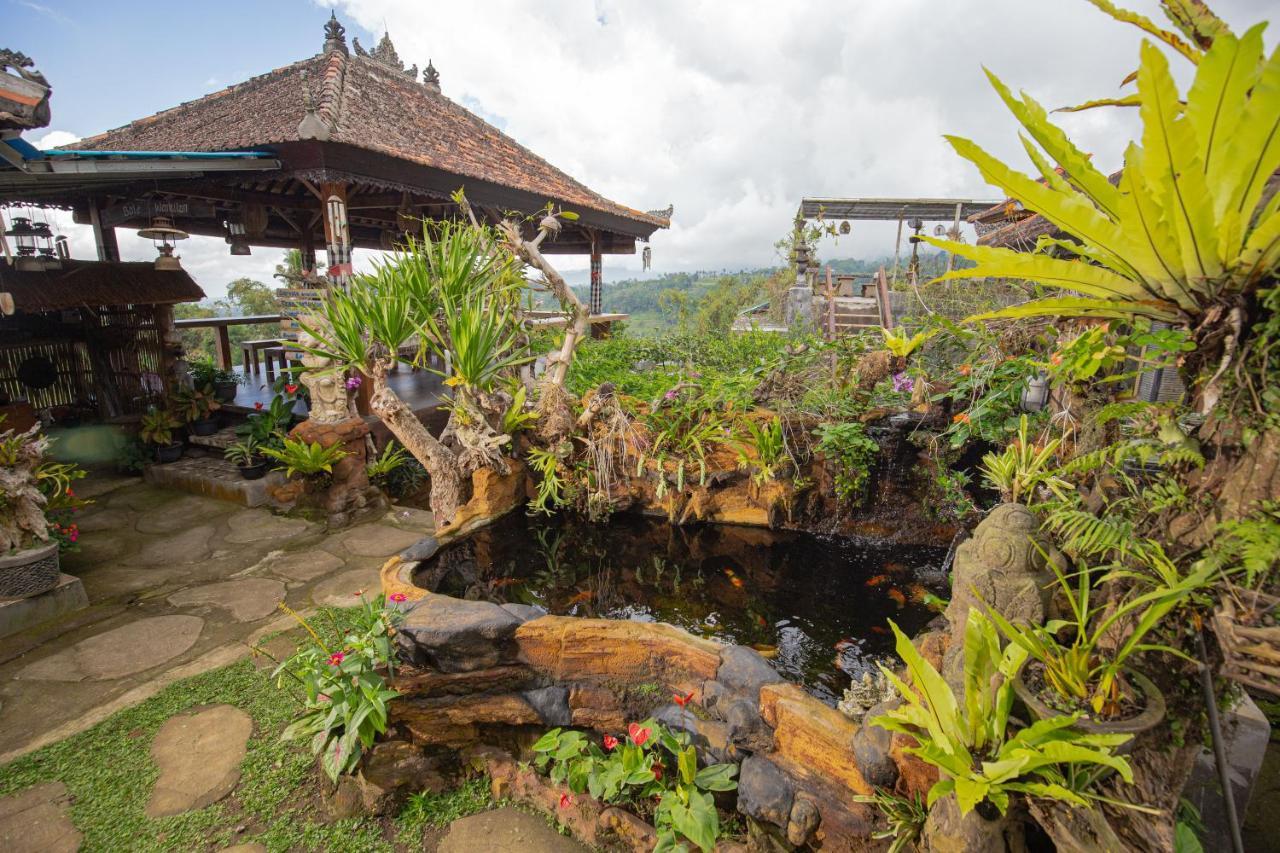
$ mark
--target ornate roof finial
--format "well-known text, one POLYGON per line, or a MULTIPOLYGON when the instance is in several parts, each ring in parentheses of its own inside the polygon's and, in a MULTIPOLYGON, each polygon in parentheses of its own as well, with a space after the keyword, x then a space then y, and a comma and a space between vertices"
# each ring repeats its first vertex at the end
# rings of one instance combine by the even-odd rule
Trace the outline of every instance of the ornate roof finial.
POLYGON ((324 51, 327 53, 335 49, 347 55, 348 51, 345 39, 345 27, 337 20, 335 12, 331 11, 331 16, 324 29, 325 34, 324 51))
POLYGON ((440 77, 438 72, 429 58, 428 64, 423 73, 423 82, 425 87, 429 90, 437 94, 441 93, 440 77))
POLYGON ((370 53, 372 58, 393 69, 399 71, 403 71, 403 65, 389 36, 389 32, 384 31, 384 35, 376 46, 370 53))
POLYGON ((330 138, 333 129, 318 115, 314 98, 310 84, 310 76, 307 70, 303 69, 301 75, 303 98, 304 115, 298 126, 297 133, 301 139, 311 139, 326 140, 330 138))

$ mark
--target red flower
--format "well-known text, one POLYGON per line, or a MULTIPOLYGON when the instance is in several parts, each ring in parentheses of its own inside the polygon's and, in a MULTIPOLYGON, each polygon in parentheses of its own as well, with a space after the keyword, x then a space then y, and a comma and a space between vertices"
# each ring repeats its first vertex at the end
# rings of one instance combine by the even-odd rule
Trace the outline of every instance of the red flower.
POLYGON ((394 593, 389 596, 389 600, 396 603, 400 603, 406 601, 407 597, 404 593, 394 593))
POLYGON ((354 592, 352 596, 358 597, 362 596, 365 590, 361 589, 354 592))
POLYGON ((606 734, 603 738, 603 744, 606 750, 612 750, 618 746, 619 742, 617 738, 611 735, 606 734))
POLYGON ((693 697, 693 690, 682 696, 679 693, 673 694, 673 699, 677 705, 678 705, 682 708, 686 707, 693 697))
POLYGON ((1063 356, 1059 353, 1055 353, 1050 359, 1050 363, 1055 366, 1057 366, 1061 364, 1063 360, 1063 356))
POLYGON ((330 655, 328 659, 328 664, 332 666, 337 666, 341 664, 345 658, 345 652, 339 651, 330 655))
POLYGON ((953 416, 953 423, 970 423, 970 417, 968 413, 964 413, 962 412, 953 416))
POLYGON ((628 734, 633 743, 638 746, 643 745, 648 739, 650 735, 650 729, 641 727, 635 723, 631 723, 628 727, 628 734))
POLYGON ((289 394, 294 394, 297 392, 298 388, 297 384, 286 384, 283 389, 289 394))
POLYGON ((254 403, 254 405, 255 409, 259 411, 263 410, 263 404, 260 400, 254 403))
POLYGON ((663 764, 660 762, 655 762, 652 768, 653 775, 656 780, 661 780, 665 769, 663 764))
POLYGON ((562 809, 567 808, 572 805, 574 801, 572 796, 566 792, 560 795, 559 806, 562 809))
POLYGON ((958 369, 958 373, 962 376, 969 376, 971 372, 971 366, 968 364, 961 364, 958 369))

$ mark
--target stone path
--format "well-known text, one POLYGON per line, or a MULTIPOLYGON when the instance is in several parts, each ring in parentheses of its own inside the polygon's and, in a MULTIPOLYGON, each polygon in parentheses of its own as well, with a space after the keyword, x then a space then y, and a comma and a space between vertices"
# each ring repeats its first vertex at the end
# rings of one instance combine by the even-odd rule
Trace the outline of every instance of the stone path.
POLYGON ((96 501, 76 519, 82 531, 81 551, 63 556, 63 570, 83 580, 91 607, 0 642, 0 764, 42 744, 68 736, 122 708, 140 702, 174 680, 224 665, 249 653, 249 645, 265 634, 293 627, 293 620, 276 609, 282 603, 301 612, 320 604, 359 605, 355 590, 377 591, 379 567, 384 559, 432 532, 431 516, 420 510, 396 507, 383 519, 329 535, 318 523, 144 484, 136 478, 94 474, 78 484, 77 492, 96 501))
POLYGON ((228 705, 218 705, 193 713, 174 716, 161 726, 152 744, 151 754, 160 772, 145 810, 147 816, 154 818, 178 814, 217 802, 232 791, 240 779, 240 768, 253 727, 249 714, 228 705))
POLYGON ((72 823, 68 813, 69 799, 65 786, 60 782, 46 782, 26 789, 14 795, 0 799, 0 849, 10 853, 73 853, 80 848, 82 836, 72 823))
POLYGON ((559 834, 542 819, 510 807, 505 807, 454 821, 436 849, 436 853, 481 853, 485 851, 519 851, 523 853, 587 853, 589 849, 577 841, 559 834))

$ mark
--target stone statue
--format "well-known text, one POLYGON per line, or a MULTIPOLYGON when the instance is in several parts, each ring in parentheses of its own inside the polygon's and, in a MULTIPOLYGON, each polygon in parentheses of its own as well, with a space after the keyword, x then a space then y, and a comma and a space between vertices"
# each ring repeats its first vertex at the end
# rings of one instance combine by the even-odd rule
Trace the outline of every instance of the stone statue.
POLYGON ((975 529, 972 537, 957 548, 953 570, 952 597, 946 613, 950 625, 951 642, 944 660, 944 674, 958 695, 963 695, 963 657, 964 633, 970 607, 988 605, 1014 624, 1042 624, 1047 616, 1054 577, 1047 567, 1045 554, 1056 561, 1061 559, 1050 542, 1039 534, 1039 523, 1031 511, 1021 504, 1006 503, 993 510, 975 529))
MULTIPOLYGON (((342 423, 351 417, 346 386, 341 373, 333 368, 333 360, 304 351, 301 361, 305 369, 299 379, 307 388, 310 394, 309 420, 317 424, 330 425, 342 423)), ((299 344, 305 347, 316 347, 321 343, 306 331, 299 335, 299 344)))

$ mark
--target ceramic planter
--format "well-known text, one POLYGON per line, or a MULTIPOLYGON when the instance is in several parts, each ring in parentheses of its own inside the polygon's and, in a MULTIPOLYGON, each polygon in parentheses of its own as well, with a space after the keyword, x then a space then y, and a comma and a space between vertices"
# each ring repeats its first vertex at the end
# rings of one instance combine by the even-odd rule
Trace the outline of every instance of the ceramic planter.
POLYGON ((229 403, 234 399, 237 393, 238 383, 234 381, 223 381, 213 383, 214 398, 221 403, 229 403))
POLYGON ((216 419, 212 418, 204 418, 191 421, 189 426, 192 434, 198 436, 209 436, 215 434, 218 430, 218 423, 216 419))
MULTIPOLYGON (((1125 676, 1142 694, 1146 701, 1144 709, 1137 715, 1124 720, 1106 721, 1085 718, 1077 721, 1071 728, 1083 732, 1094 734, 1130 734, 1136 736, 1159 725, 1165 717, 1166 707, 1162 692, 1144 674, 1125 668, 1123 672, 1125 676)), ((1040 699, 1023 680, 1024 664, 1013 681, 1013 688, 1020 701, 1036 719, 1041 720, 1062 715, 1062 713, 1051 708, 1040 699)), ((1116 750, 1121 753, 1127 752, 1133 740, 1116 750)))
POLYGON ((0 598, 26 598, 41 594, 56 587, 60 576, 59 557, 59 545, 55 540, 35 547, 0 556, 0 598))
POLYGON ((182 457, 184 449, 184 443, 175 441, 166 446, 157 446, 156 451, 156 461, 161 464, 166 464, 175 462, 182 457))
POLYGON ((258 460, 257 462, 247 465, 236 465, 243 479, 248 480, 255 480, 260 479, 266 475, 268 468, 268 464, 267 460, 258 460))

